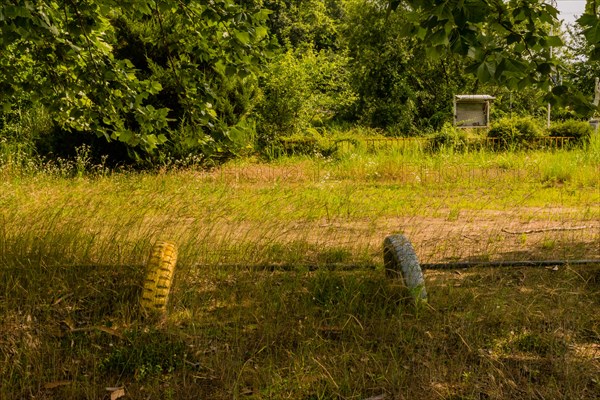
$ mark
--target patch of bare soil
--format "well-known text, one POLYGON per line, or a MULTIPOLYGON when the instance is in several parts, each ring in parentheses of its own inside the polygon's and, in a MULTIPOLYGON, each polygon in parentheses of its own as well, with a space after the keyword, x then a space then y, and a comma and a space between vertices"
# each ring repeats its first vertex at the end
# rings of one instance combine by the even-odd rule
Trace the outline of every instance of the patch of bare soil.
MULTIPOLYGON (((449 217, 411 217, 381 218, 374 220, 340 220, 297 223, 283 234, 289 240, 306 240, 319 246, 328 247, 372 248, 378 251, 385 236, 394 233, 403 233, 409 237, 422 262, 435 262, 453 260, 527 260, 580 259, 600 259, 600 221, 566 218, 562 218, 560 213, 554 212, 552 218, 536 219, 520 220, 513 212, 490 211, 462 212, 457 216, 449 217)), ((563 210, 568 217, 573 210, 563 210)))
MULTIPOLYGON (((571 209, 556 209, 551 212, 547 210, 507 211, 486 210, 439 213, 439 217, 426 217, 420 216, 367 219, 340 219, 282 222, 275 224, 271 221, 229 221, 225 219, 210 227, 210 232, 203 240, 209 251, 228 251, 240 246, 251 246, 257 254, 269 248, 282 252, 304 253, 296 256, 297 262, 304 257, 309 262, 321 253, 344 252, 354 255, 360 254, 363 261, 369 256, 373 262, 380 262, 382 244, 385 237, 390 234, 403 233, 411 240, 421 262, 426 263, 457 261, 511 261, 600 259, 600 221, 584 217, 582 213, 571 209)), ((237 262, 237 260, 227 260, 228 254, 222 254, 223 262, 237 262)), ((341 261, 352 262, 356 257, 352 257, 341 261)))

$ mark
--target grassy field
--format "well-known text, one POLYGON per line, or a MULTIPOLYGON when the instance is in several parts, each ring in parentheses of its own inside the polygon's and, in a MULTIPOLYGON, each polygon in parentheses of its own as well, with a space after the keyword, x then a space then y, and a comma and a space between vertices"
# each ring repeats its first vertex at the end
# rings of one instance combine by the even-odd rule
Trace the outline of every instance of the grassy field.
POLYGON ((124 392, 124 398, 370 399, 599 398, 600 386, 600 264, 538 268, 482 268, 424 271, 430 302, 415 306, 401 282, 384 277, 381 245, 387 234, 402 233, 410 238, 422 263, 461 261, 600 259, 600 148, 597 143, 584 150, 508 153, 427 154, 417 151, 348 149, 335 157, 287 158, 268 163, 244 159, 209 171, 193 168, 160 170, 153 173, 114 172, 80 163, 41 166, 4 162, 0 168, 0 398, 118 398, 124 392), (160 239, 177 243, 179 259, 167 315, 161 318, 146 317, 137 305, 150 247, 160 239))

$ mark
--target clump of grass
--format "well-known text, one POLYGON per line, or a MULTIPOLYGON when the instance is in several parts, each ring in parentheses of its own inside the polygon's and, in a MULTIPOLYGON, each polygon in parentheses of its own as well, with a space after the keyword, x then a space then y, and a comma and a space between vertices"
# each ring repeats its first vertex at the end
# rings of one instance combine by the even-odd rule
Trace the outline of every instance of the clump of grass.
POLYGON ((543 170, 543 175, 541 179, 544 184, 550 185, 563 184, 571 180, 573 175, 573 171, 571 169, 560 164, 552 164, 543 170))
POLYGON ((137 381, 144 381, 156 376, 172 374, 184 365, 187 347, 182 337, 170 334, 165 331, 152 328, 146 330, 134 330, 122 332, 118 339, 112 342, 108 353, 101 361, 99 367, 101 373, 118 376, 127 379, 133 378, 137 381))
MULTIPOLYGON (((548 397, 593 398, 599 386, 595 380, 600 367, 593 353, 582 351, 598 345, 600 321, 593 311, 598 293, 597 279, 600 267, 554 270, 538 269, 476 269, 460 273, 429 271, 426 276, 430 298, 428 307, 415 309, 404 286, 386 279, 383 271, 224 271, 217 268, 200 269, 182 265, 168 316, 160 328, 138 319, 124 320, 109 309, 83 317, 76 305, 83 291, 50 303, 13 295, 14 304, 3 303, 8 318, 3 319, 2 356, 19 361, 4 364, 2 398, 19 398, 26 394, 86 398, 102 397, 105 386, 124 386, 130 398, 207 396, 213 398, 274 398, 408 396, 436 397, 441 391, 448 397, 486 396, 499 399, 538 394, 548 397), (15 314, 17 300, 28 312, 15 314), (44 368, 29 368, 40 363, 44 368)), ((53 279, 68 293, 78 286, 93 283, 88 275, 73 275, 64 270, 53 279)), ((99 299, 88 307, 101 305, 99 299)))

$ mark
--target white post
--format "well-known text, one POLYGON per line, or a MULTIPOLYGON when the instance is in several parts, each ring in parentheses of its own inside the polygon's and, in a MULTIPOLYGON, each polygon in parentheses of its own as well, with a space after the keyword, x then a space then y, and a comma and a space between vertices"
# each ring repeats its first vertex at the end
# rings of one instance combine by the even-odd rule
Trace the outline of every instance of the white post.
POLYGON ((457 124, 457 103, 456 96, 454 96, 453 101, 453 106, 454 110, 453 117, 453 126, 456 126, 457 124))
MULTIPOLYGON (((552 104, 548 103, 547 108, 547 128, 550 129, 551 121, 551 105, 552 104)), ((550 0, 550 3, 552 7, 556 8, 557 6, 556 0, 550 0)), ((550 59, 552 59, 553 55, 553 49, 551 46, 549 50, 550 52, 550 59)), ((553 26, 550 26, 550 35, 553 35, 553 26)))

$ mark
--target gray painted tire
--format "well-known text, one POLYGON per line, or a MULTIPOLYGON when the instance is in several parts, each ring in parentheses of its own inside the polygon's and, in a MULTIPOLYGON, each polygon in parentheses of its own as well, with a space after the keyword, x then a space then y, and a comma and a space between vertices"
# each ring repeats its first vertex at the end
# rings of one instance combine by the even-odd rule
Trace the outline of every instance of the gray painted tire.
POLYGON ((386 237, 383 244, 384 258, 384 266, 387 276, 391 278, 401 278, 416 300, 427 300, 427 294, 423 274, 417 257, 411 242, 403 235, 397 234, 386 237))

